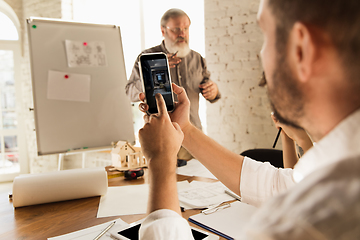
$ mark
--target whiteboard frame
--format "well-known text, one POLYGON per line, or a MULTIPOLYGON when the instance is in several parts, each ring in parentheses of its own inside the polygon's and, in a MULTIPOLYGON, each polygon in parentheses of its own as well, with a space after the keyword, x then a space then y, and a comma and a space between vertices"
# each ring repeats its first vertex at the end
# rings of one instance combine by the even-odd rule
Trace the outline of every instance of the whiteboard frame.
POLYGON ((127 81, 121 37, 120 27, 115 25, 68 21, 64 21, 60 19, 40 18, 30 17, 27 21, 27 28, 28 32, 34 109, 35 128, 37 141, 38 155, 43 155, 61 153, 66 153, 75 149, 81 149, 86 152, 95 149, 107 149, 111 148, 112 143, 120 140, 135 144, 135 139, 132 115, 131 104, 125 93, 125 86, 127 81), (49 70, 91 75, 90 102, 86 103, 82 102, 46 99, 46 85, 49 70), (80 41, 102 41, 106 44, 107 67, 68 67, 65 48, 65 40, 80 41), (39 33, 39 28, 48 28, 49 34, 39 33), (36 29, 31 28, 33 24, 37 25, 36 29), (57 52, 53 54, 52 50, 57 52))

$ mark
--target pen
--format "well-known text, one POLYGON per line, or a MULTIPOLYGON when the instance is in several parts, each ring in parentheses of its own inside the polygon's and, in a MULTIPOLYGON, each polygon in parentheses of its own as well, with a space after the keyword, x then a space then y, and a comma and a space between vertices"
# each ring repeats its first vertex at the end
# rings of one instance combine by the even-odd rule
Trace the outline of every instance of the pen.
POLYGON ((275 140, 273 146, 274 149, 275 147, 277 142, 282 129, 281 127, 280 127, 275 140))
POLYGON ((175 56, 178 52, 177 50, 171 57, 171 58, 175 56))
POLYGON ((226 189, 225 192, 227 194, 231 196, 232 197, 233 197, 238 200, 241 201, 241 197, 240 197, 237 195, 226 189))
POLYGON ((93 239, 96 240, 100 239, 113 225, 117 222, 115 221, 113 222, 107 227, 98 235, 93 239))

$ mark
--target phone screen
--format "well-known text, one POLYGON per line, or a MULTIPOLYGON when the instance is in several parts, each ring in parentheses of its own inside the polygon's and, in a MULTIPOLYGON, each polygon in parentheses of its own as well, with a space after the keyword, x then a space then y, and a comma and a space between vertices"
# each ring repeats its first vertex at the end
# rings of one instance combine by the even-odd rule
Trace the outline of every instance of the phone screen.
MULTIPOLYGON (((118 234, 127 238, 131 240, 138 240, 139 238, 139 234, 138 234, 140 227, 141 223, 126 229, 119 232, 118 233, 118 234)), ((194 238, 194 240, 202 240, 209 236, 192 228, 191 230, 194 238)))
POLYGON ((174 110, 174 105, 170 74, 169 71, 168 62, 165 54, 161 53, 156 53, 154 54, 145 54, 140 56, 140 61, 141 71, 144 88, 146 99, 146 103, 148 104, 149 108, 148 112, 151 114, 158 112, 156 103, 155 96, 158 93, 162 94, 166 104, 167 108, 170 112, 174 110))

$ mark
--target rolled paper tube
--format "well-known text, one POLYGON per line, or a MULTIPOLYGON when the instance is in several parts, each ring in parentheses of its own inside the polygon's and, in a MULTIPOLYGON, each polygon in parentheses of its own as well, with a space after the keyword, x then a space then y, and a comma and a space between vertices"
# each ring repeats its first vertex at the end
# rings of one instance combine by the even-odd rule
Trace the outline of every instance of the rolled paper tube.
POLYGON ((13 207, 19 207, 54 202, 90 197, 104 195, 106 194, 108 185, 107 178, 107 174, 104 168, 90 168, 86 169, 79 169, 65 170, 54 172, 35 174, 27 174, 16 177, 13 182, 13 207))

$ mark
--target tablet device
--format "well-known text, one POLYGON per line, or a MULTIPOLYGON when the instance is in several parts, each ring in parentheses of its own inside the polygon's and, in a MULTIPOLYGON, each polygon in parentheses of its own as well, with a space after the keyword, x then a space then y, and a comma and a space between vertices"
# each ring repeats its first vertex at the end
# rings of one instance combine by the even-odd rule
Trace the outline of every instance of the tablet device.
MULTIPOLYGON (((143 219, 141 220, 130 224, 130 226, 119 229, 113 229, 109 230, 109 233, 114 237, 120 240, 138 240, 139 238, 139 230, 143 219)), ((220 239, 215 235, 196 228, 191 227, 192 235, 193 233, 194 240, 209 240, 220 239)))

